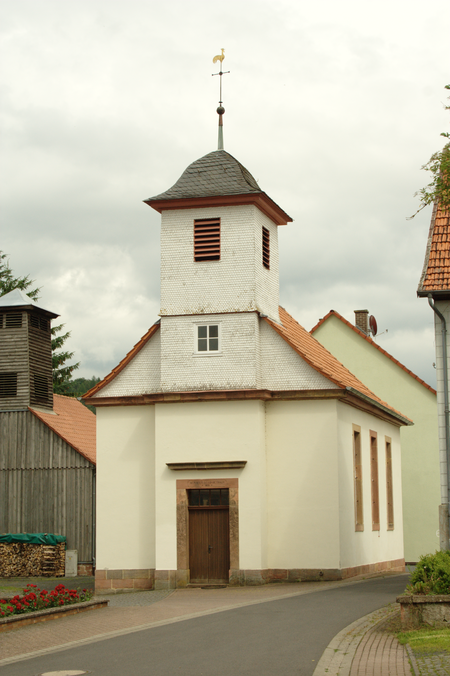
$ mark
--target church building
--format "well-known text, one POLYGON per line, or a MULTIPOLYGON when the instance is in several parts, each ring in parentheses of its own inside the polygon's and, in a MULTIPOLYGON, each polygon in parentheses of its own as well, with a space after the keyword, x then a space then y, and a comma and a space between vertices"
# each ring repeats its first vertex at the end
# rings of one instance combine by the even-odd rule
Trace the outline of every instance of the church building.
POLYGON ((161 316, 115 369, 84 397, 97 408, 97 593, 115 590, 182 587, 191 584, 258 584, 309 579, 339 579, 362 573, 404 570, 402 518, 400 427, 412 422, 376 396, 279 306, 278 228, 293 220, 262 190, 250 172, 220 147, 192 163, 169 190, 145 201, 161 214, 161 316))

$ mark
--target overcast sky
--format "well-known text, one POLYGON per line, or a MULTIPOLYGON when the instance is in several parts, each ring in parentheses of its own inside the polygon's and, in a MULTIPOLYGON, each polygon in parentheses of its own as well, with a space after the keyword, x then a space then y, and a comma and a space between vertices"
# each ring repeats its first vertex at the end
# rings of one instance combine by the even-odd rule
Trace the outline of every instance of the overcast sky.
POLYGON ((355 309, 367 308, 378 320, 379 344, 430 384, 435 385, 433 315, 426 300, 416 298, 431 214, 431 206, 411 221, 405 220, 420 206, 413 193, 427 182, 428 174, 420 169, 432 153, 442 148, 450 117, 444 109, 450 77, 450 3, 446 0, 339 0, 247 0, 172 2, 107 0, 0 0, 1 171, 0 175, 1 225, 0 249, 7 253, 16 276, 29 274, 41 288, 40 306, 58 313, 72 335, 67 346, 76 353, 80 376, 105 376, 159 317, 159 215, 141 201, 170 188, 190 163, 217 147, 218 80, 212 58, 225 47, 224 106, 224 147, 258 179, 261 188, 293 218, 293 223, 280 228, 280 302, 308 331, 332 308, 353 323, 355 309))

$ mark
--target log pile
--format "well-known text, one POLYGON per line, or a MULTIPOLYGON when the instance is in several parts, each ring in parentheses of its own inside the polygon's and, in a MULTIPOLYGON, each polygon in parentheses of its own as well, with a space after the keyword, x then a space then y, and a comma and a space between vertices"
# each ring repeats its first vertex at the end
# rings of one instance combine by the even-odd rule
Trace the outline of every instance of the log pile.
POLYGON ((65 575, 65 543, 61 543, 55 546, 23 543, 0 543, 0 577, 61 577, 65 575))

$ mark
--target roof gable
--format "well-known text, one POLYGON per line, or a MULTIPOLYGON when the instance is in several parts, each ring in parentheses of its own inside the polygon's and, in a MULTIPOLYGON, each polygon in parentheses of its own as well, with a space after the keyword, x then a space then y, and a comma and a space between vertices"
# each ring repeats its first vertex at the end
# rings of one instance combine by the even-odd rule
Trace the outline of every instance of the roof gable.
POLYGON ((53 412, 46 412, 29 407, 29 410, 47 426, 74 449, 90 462, 96 464, 96 418, 94 414, 79 401, 73 397, 67 397, 62 395, 54 394, 54 400, 53 412))
POLYGON ((160 327, 159 319, 127 354, 121 362, 110 373, 83 396, 83 400, 95 395, 115 378, 132 360, 142 349, 160 327))
POLYGON ((406 373, 427 389, 434 394, 436 394, 436 390, 434 389, 395 358, 389 353, 381 347, 372 339, 334 310, 329 310, 331 311, 313 327, 310 332, 313 335, 316 330, 331 318, 334 317, 345 325, 361 338, 395 364, 406 373))
POLYGON ((291 346, 307 363, 333 383, 341 388, 357 392, 364 397, 372 400, 372 402, 406 421, 412 422, 408 418, 378 397, 355 376, 309 333, 288 314, 285 309, 279 306, 281 324, 277 324, 268 318, 265 319, 291 346))

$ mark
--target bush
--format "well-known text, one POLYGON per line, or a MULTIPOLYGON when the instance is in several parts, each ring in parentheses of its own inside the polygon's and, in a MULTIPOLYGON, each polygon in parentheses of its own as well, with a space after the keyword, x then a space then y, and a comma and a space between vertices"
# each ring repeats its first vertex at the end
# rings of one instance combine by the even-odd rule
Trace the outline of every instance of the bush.
POLYGON ((64 606, 89 600, 92 596, 92 592, 85 589, 81 591, 67 589, 63 584, 57 585, 54 590, 50 592, 38 589, 36 585, 28 584, 23 591, 23 596, 16 595, 11 600, 0 599, 0 619, 13 615, 21 614, 44 609, 64 606))
POLYGON ((416 568, 406 589, 406 593, 411 594, 436 595, 443 594, 447 595, 450 594, 450 551, 438 551, 434 554, 429 554, 421 556, 416 568))

